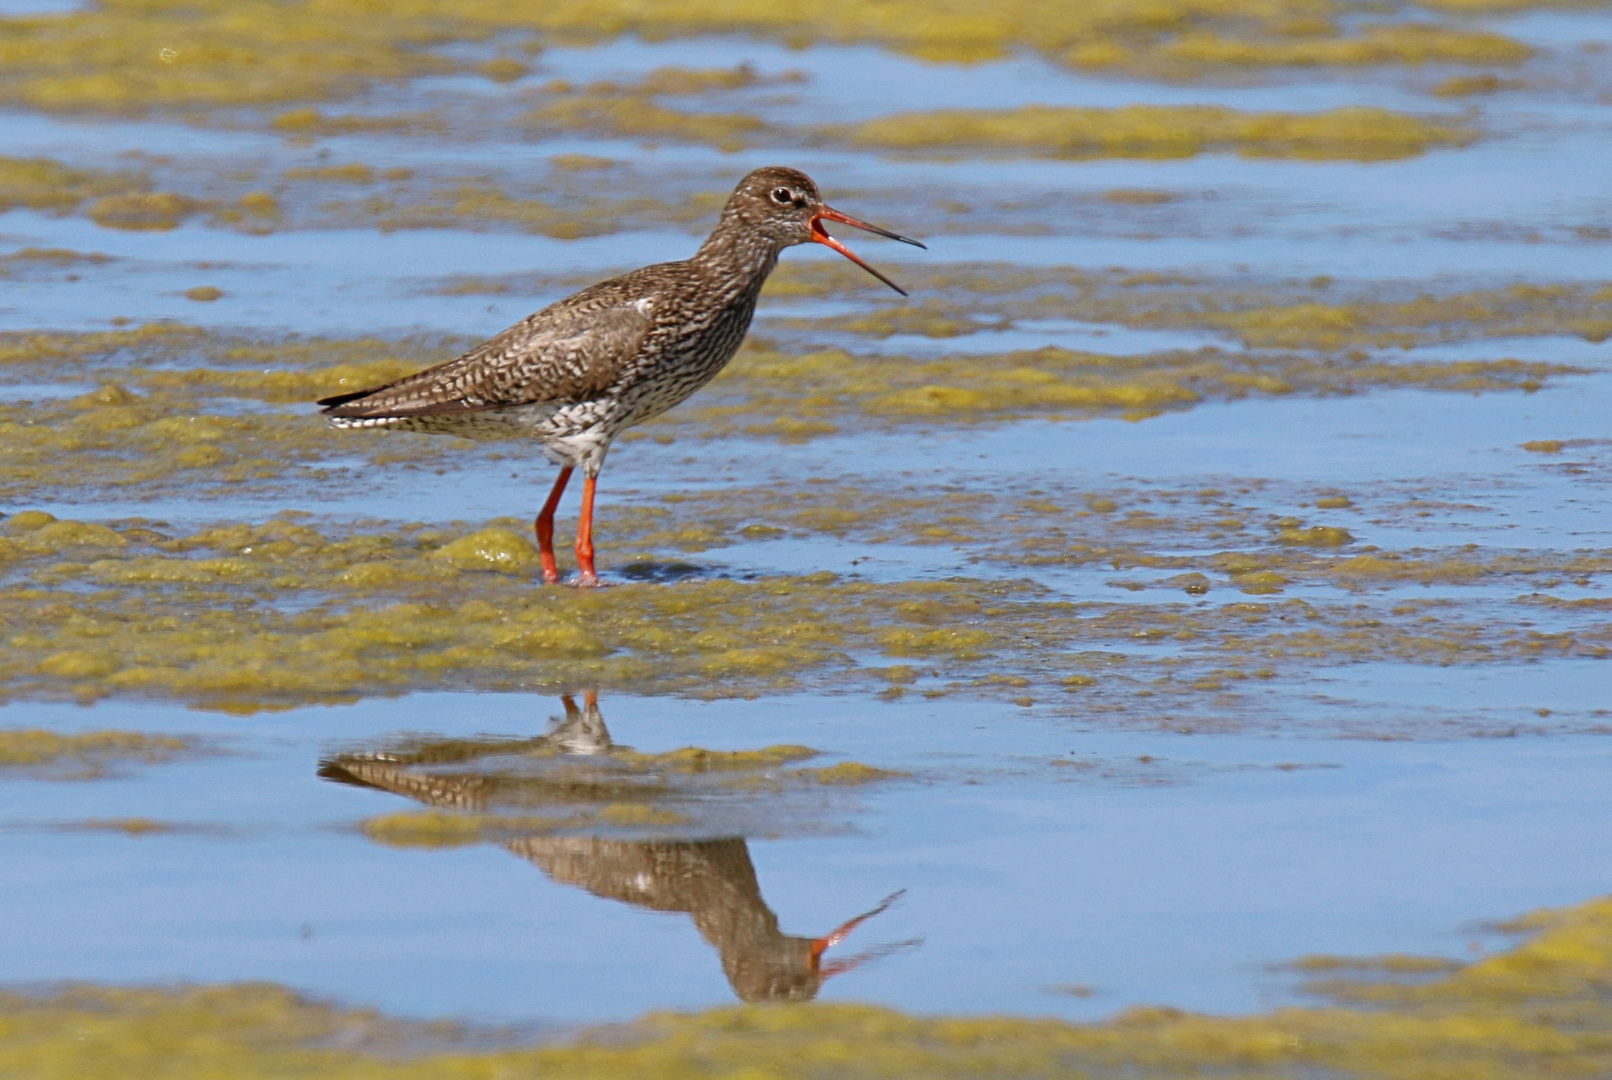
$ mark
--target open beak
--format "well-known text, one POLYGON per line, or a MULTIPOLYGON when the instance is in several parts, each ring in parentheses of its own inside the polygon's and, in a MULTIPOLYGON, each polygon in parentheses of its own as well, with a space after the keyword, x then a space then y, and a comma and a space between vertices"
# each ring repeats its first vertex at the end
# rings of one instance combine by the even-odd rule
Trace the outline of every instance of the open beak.
POLYGON ((823 224, 824 220, 835 221, 920 248, 926 248, 921 242, 872 225, 826 206, 821 206, 811 219, 812 239, 838 252, 903 296, 907 295, 906 291, 864 261, 843 244, 828 234, 823 224))

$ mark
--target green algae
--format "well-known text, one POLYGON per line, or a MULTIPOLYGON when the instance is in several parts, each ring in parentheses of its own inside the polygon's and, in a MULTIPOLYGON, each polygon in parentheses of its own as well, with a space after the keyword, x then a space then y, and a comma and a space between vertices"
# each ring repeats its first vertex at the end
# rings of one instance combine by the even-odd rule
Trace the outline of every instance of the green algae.
POLYGON ((581 131, 610 137, 647 138, 706 143, 731 152, 742 149, 750 138, 762 133, 768 127, 759 117, 740 113, 695 113, 663 106, 646 97, 614 94, 582 93, 563 97, 525 115, 523 122, 536 136, 543 137, 565 132, 581 131))
POLYGON ((672 66, 653 69, 634 83, 597 82, 575 87, 561 82, 550 83, 551 99, 524 114, 520 122, 539 137, 582 131, 607 137, 641 138, 706 143, 734 152, 758 136, 788 137, 787 129, 772 128, 758 116, 744 113, 691 112, 662 104, 654 99, 671 96, 687 96, 805 80, 799 72, 767 79, 747 63, 730 68, 698 69, 672 66))
POLYGON ((1267 67, 1364 66, 1394 64, 1459 63, 1479 64, 1516 63, 1529 59, 1535 52, 1529 46, 1500 34, 1426 25, 1397 23, 1365 27, 1357 37, 1338 36, 1336 27, 1321 23, 1313 28, 1322 32, 1278 38, 1255 39, 1206 33, 1184 33, 1139 57, 1194 65, 1236 67, 1267 67))
MULTIPOLYGON (((1410 348, 1430 344, 1524 336, 1567 335, 1598 343, 1612 334, 1607 305, 1612 289, 1606 282, 1523 284, 1497 288, 1439 288, 1424 284, 1412 291, 1402 283, 1340 283, 1326 277, 1295 281, 1206 278, 1121 271, 1093 272, 1070 267, 1029 268, 1009 265, 959 264, 904 268, 904 282, 925 299, 913 305, 878 304, 864 311, 828 317, 782 319, 775 324, 802 331, 829 330, 878 337, 910 332, 943 338, 1012 327, 1017 319, 1063 318, 1143 329, 1198 330, 1226 337, 1254 349, 1308 349, 1332 352, 1410 348)), ((785 263, 774 275, 773 297, 855 297, 875 295, 839 267, 785 263)))
MULTIPOLYGON (((146 171, 77 170, 53 161, 0 158, 0 210, 25 206, 50 212, 81 214, 110 229, 163 230, 191 220, 256 235, 289 230, 344 228, 522 229, 565 239, 668 224, 704 232, 727 198, 727 190, 667 192, 630 174, 604 188, 580 174, 600 166, 574 167, 585 155, 558 155, 546 175, 468 173, 444 166, 417 168, 379 166, 360 161, 269 170, 259 167, 221 169, 198 161, 163 157, 145 159, 146 171)), ((427 134, 453 126, 449 119, 432 116, 353 117, 309 108, 283 114, 275 119, 276 129, 299 140, 369 131, 427 134)), ((578 111, 574 130, 597 130, 578 111)), ((655 138, 679 138, 664 132, 655 138)))
MULTIPOLYGON (((408 435, 334 432, 296 405, 394 379, 456 352, 461 342, 436 340, 320 339, 254 340, 172 324, 104 332, 0 334, 0 371, 8 382, 117 379, 76 398, 0 403, 0 497, 15 503, 79 490, 89 496, 145 497, 165 493, 216 495, 249 491, 344 490, 353 477, 330 466, 359 456, 373 468, 443 468, 495 460, 506 453, 494 444, 467 449, 463 441, 408 435)), ((1297 353, 1229 353, 1214 348, 1123 357, 1062 349, 918 359, 899 356, 862 356, 836 349, 787 353, 761 339, 746 346, 724 374, 697 400, 627 438, 716 437, 738 433, 795 442, 853 430, 917 424, 997 422, 1032 416, 1074 420, 1114 414, 1135 420, 1200 404, 1255 396, 1352 394, 1376 388, 1409 388, 1452 392, 1531 391, 1578 370, 1567 365, 1509 360, 1444 362, 1308 356, 1297 353)), ((908 326, 900 318, 864 316, 847 324, 868 333, 888 333, 908 326)), ((530 551, 506 537, 498 540, 511 567, 530 560, 530 551)), ((493 557, 466 552, 472 563, 493 557)))
MULTIPOLYGON (((1081 710, 1126 715, 1229 690, 1211 672, 1235 668, 1298 674, 1321 666, 1388 660, 1420 664, 1486 664, 1553 658, 1612 658, 1612 636, 1593 605, 1557 609, 1553 628, 1520 613, 1501 619, 1492 606, 1431 608, 1398 600, 1390 591, 1409 584, 1461 586, 1603 580, 1612 570, 1609 553, 1404 552, 1284 543, 1280 524, 1270 523, 1265 547, 1202 555, 1156 554, 1149 545, 1211 526, 1220 506, 1137 529, 1135 515, 1024 515, 980 499, 882 498, 878 514, 839 515, 821 527, 849 536, 901 530, 942 509, 988 539, 980 556, 1022 567, 1102 565, 1167 571, 1157 585, 1186 594, 1185 602, 1067 601, 1031 583, 960 579, 874 583, 818 575, 742 581, 690 578, 673 585, 626 583, 602 593, 536 587, 535 573, 463 569, 435 554, 456 541, 434 530, 335 535, 287 520, 212 528, 185 537, 28 516, 4 538, 7 575, 0 587, 6 649, 0 656, 0 693, 15 698, 157 697, 237 710, 433 687, 510 690, 559 688, 581 680, 613 689, 711 697, 817 687, 876 692, 890 687, 887 669, 857 658, 889 657, 907 664, 900 684, 931 691, 1033 700, 1082 685, 1081 710), (1345 599, 1197 604, 1226 585, 1257 598, 1302 584, 1332 587, 1345 599), (1084 684, 1093 667, 1071 655, 1114 646, 1144 650, 1123 673, 1084 684)), ((632 761, 651 771, 722 774, 741 767, 708 751, 686 750, 632 761)), ((687 512, 722 520, 791 502, 791 492, 770 489, 728 506, 690 499, 687 512)), ((630 512, 600 533, 607 545, 644 540, 630 512)), ((979 545, 954 527, 929 543, 979 545)), ((785 747, 763 752, 781 761, 802 750, 785 747)))
POLYGON ((286 111, 275 116, 270 125, 275 131, 300 136, 328 136, 375 132, 391 132, 421 135, 442 133, 448 128, 443 118, 430 114, 401 114, 381 115, 359 114, 332 114, 311 106, 286 111))
POLYGON ((822 785, 861 785, 911 776, 904 772, 882 769, 857 762, 842 762, 835 765, 819 769, 797 770, 791 776, 803 778, 822 785))
POLYGON ((1440 957, 1428 957, 1397 953, 1371 957, 1351 957, 1323 954, 1311 955, 1299 958, 1286 965, 1291 970, 1308 973, 1347 971, 1392 975, 1445 974, 1459 970, 1465 966, 1462 962, 1440 957))
POLYGON ((1525 940, 1508 950, 1460 966, 1432 960, 1398 979, 1390 963, 1382 980, 1337 980, 1313 989, 1331 1002, 1240 1016, 1210 1016, 1164 1007, 1138 1007, 1096 1024, 1006 1017, 917 1017, 882 1007, 851 1004, 729 1007, 694 1013, 663 1013, 540 1046, 488 1051, 442 1044, 415 1058, 338 1047, 368 1037, 384 1048, 405 1026, 368 1012, 311 1000, 269 983, 131 989, 78 983, 47 992, 7 992, 0 1001, 0 1070, 47 1080, 95 1074, 109 1064, 122 1075, 308 1078, 543 1076, 814 1077, 956 1076, 1141 1078, 1238 1076, 1290 1080, 1319 1074, 1385 1080, 1454 1076, 1475 1080, 1604 1075, 1612 1066, 1612 1019, 1603 987, 1612 973, 1612 899, 1603 898, 1531 917, 1525 940))
POLYGON ((884 116, 852 126, 830 125, 796 128, 767 122, 749 113, 683 110, 661 102, 660 97, 757 83, 755 72, 742 68, 709 72, 657 68, 636 84, 596 83, 580 87, 552 83, 549 99, 523 116, 523 123, 539 137, 581 131, 606 137, 699 142, 733 152, 761 139, 773 143, 847 143, 856 147, 925 152, 964 150, 1066 157, 1187 157, 1206 152, 1237 152, 1247 156, 1363 160, 1380 160, 1412 156, 1436 146, 1466 144, 1476 133, 1459 125, 1370 108, 1344 108, 1321 113, 1251 113, 1209 106, 1130 106, 1119 108, 1070 108, 1028 106, 1012 110, 948 110, 884 116))
POLYGON ((421 18, 363 18, 339 5, 297 4, 290 7, 266 3, 186 4, 114 2, 81 12, 7 19, 0 23, 0 100, 33 108, 130 112, 156 107, 267 105, 350 94, 377 79, 393 79, 452 70, 453 65, 417 47, 454 40, 463 33, 421 18))
POLYGON ((186 737, 144 734, 136 732, 110 730, 90 731, 67 735, 41 729, 12 729, 0 731, 0 776, 36 776, 78 779, 107 777, 131 765, 158 764, 198 750, 197 740, 186 737))
POLYGON ((359 828, 369 839, 386 846, 400 848, 450 848, 527 835, 544 835, 578 823, 574 819, 515 815, 462 814, 439 811, 403 811, 364 819, 359 828))
POLYGON ((0 211, 21 207, 54 211, 66 211, 77 207, 88 200, 143 192, 149 183, 141 176, 71 168, 49 159, 0 157, 0 211))
POLYGON ((22 207, 58 213, 81 212, 104 227, 134 231, 160 231, 172 229, 204 209, 204 203, 177 193, 152 191, 149 179, 141 174, 72 168, 49 159, 0 157, 0 212, 22 207))
MULTIPOLYGON (((1 692, 14 697, 154 696, 238 709, 436 686, 535 690, 587 680, 610 687, 703 695, 757 694, 795 687, 980 695, 1130 716, 1199 699, 1243 713, 1241 690, 1210 672, 1228 669, 1298 671, 1371 659, 1440 664, 1605 656, 1612 639, 1589 607, 1553 609, 1549 627, 1499 601, 1449 600, 1449 609, 1404 608, 1395 594, 1411 586, 1541 593, 1566 580, 1591 585, 1608 571, 1606 552, 1379 549, 1371 525, 1468 510, 1417 495, 1393 506, 1337 490, 1172 492, 1130 488, 981 492, 884 488, 876 501, 855 481, 697 491, 673 500, 605 502, 599 516, 604 565, 635 581, 596 599, 538 588, 528 519, 427 526, 317 524, 296 516, 182 529, 151 521, 59 521, 22 500, 182 493, 189 498, 347 492, 354 479, 326 463, 361 454, 372 477, 451 467, 506 468, 504 451, 418 436, 335 433, 284 406, 410 372, 455 347, 439 341, 251 340, 165 324, 98 334, 25 334, 0 337, 0 371, 17 382, 118 377, 75 399, 0 406, 4 489, 17 512, 0 522, 1 692), (636 573, 678 555, 789 536, 949 547, 992 568, 1114 571, 1135 601, 1065 604, 1033 586, 976 581, 867 583, 828 576, 732 581, 690 579, 667 588, 636 573), (1118 678, 1063 655, 1112 646, 1155 651, 1118 678), (915 673, 894 683, 883 675, 891 659, 915 673), (1104 676, 1070 697, 1071 678, 1104 676), (1265 599, 1303 593, 1303 605, 1265 599), (1245 611, 1225 599, 1261 598, 1245 611)), ((1510 361, 1443 364, 1208 350, 1126 357, 1056 351, 918 360, 786 351, 758 341, 698 400, 642 431, 650 439, 738 432, 786 441, 883 426, 1118 415, 1138 420, 1161 410, 1252 395, 1353 393, 1377 385, 1460 391, 1532 389, 1571 369, 1510 361)), ((987 292, 972 270, 949 268, 951 286, 999 300, 1042 287, 1158 297, 1197 286, 1145 276, 1128 283, 1054 272, 987 292)), ((1508 321, 1564 318, 1593 293, 1508 289, 1508 321)), ((836 289, 835 279, 802 274, 784 283, 836 289)))
MULTIPOLYGON (((1355 8, 1318 0, 1269 0, 1252 6, 1223 0, 1115 0, 1099 5, 1053 6, 1026 0, 984 7, 971 3, 937 5, 898 0, 876 6, 836 0, 807 11, 770 0, 732 0, 711 4, 576 0, 534 8, 501 0, 433 0, 379 7, 346 0, 232 0, 111 0, 81 11, 0 19, 0 102, 32 108, 127 113, 163 108, 194 116, 210 110, 302 104, 348 97, 379 83, 460 70, 502 82, 522 78, 528 65, 513 56, 452 58, 441 46, 511 35, 528 37, 527 53, 539 48, 536 36, 558 41, 597 41, 632 34, 655 38, 738 32, 802 45, 817 41, 877 44, 940 61, 966 62, 996 58, 1026 47, 1073 66, 1121 68, 1176 77, 1253 65, 1507 62, 1527 56, 1527 47, 1507 38, 1458 26, 1386 24, 1347 37, 1334 17, 1355 8)), ((742 77, 727 82, 695 81, 693 92, 748 86, 742 77)), ((685 84, 649 88, 655 94, 692 92, 685 84)))
POLYGON ((1109 109, 1031 105, 1007 110, 944 110, 898 114, 863 122, 846 132, 854 146, 901 151, 952 151, 1015 152, 1066 158, 1130 157, 1176 159, 1216 151, 1255 157, 1287 157, 1329 160, 1385 160, 1415 156, 1435 147, 1465 145, 1476 135, 1460 125, 1371 108, 1349 107, 1314 114, 1245 112, 1214 106, 1126 106, 1109 109))
MULTIPOLYGON (((138 391, 113 381, 75 399, 0 404, 0 498, 19 499, 28 491, 60 487, 69 476, 89 490, 190 490, 264 483, 282 475, 318 476, 319 462, 332 454, 328 433, 320 421, 283 412, 229 408, 210 413, 197 395, 250 397, 254 401, 297 402, 394 378, 418 368, 431 345, 405 342, 292 342, 268 347, 173 324, 155 324, 136 329, 82 334, 30 333, 0 335, 0 367, 10 379, 51 371, 50 379, 91 379, 108 367, 138 391), (142 364, 167 365, 176 360, 219 367, 146 370, 142 364)), ((431 460, 430 446, 381 441, 366 448, 373 460, 431 460)))
POLYGON ((1119 356, 1049 347, 1031 351, 920 359, 890 354, 860 355, 834 348, 796 355, 748 345, 703 397, 645 429, 711 437, 736 433, 798 441, 853 428, 913 423, 998 421, 1031 416, 1077 419, 1116 414, 1132 421, 1213 401, 1232 401, 1254 396, 1327 396, 1393 388, 1462 392, 1535 391, 1555 377, 1579 372, 1570 366, 1532 360, 1390 362, 1343 358, 1331 360, 1297 354, 1231 353, 1216 349, 1119 356))
POLYGON ((1528 85, 1525 81, 1517 79, 1506 79, 1487 73, 1474 76, 1453 76, 1441 81, 1430 91, 1436 96, 1453 98, 1492 94, 1504 91, 1524 89, 1528 85))

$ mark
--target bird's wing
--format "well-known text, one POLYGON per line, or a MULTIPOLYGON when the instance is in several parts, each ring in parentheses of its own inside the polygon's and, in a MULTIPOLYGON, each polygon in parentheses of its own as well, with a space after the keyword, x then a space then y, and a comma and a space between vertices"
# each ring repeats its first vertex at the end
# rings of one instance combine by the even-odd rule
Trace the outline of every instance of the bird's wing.
POLYGON ((471 412, 543 402, 576 402, 607 389, 638 349, 652 324, 653 298, 627 299, 587 291, 531 316, 460 357, 380 387, 320 400, 325 415, 343 418, 398 418, 471 412))

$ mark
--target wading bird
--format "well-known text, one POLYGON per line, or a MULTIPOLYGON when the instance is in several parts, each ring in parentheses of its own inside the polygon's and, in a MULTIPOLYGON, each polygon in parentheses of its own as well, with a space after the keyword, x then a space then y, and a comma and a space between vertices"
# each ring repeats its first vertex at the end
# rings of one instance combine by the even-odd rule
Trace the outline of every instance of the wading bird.
POLYGON ((477 437, 530 436, 561 470, 535 524, 545 584, 560 581, 553 548, 553 515, 574 469, 582 469, 584 482, 576 549, 580 585, 596 585, 592 524, 596 480, 613 439, 622 431, 671 409, 715 377, 736 353, 749 327, 762 286, 786 247, 814 241, 834 249, 904 296, 905 292, 827 233, 824 222, 837 222, 923 248, 922 244, 827 207, 810 177, 790 167, 765 167, 747 174, 730 197, 713 232, 690 259, 649 266, 597 284, 545 308, 460 357, 385 386, 322 399, 323 413, 337 427, 400 429, 477 437))

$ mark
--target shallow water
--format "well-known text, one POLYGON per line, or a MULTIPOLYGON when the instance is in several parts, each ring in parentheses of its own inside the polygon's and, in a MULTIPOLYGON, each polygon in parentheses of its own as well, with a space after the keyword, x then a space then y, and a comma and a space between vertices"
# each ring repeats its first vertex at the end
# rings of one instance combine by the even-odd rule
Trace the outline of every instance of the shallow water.
MULTIPOLYGON (((894 662, 919 668, 876 694, 869 681, 690 686, 662 697, 604 690, 600 705, 612 739, 646 753, 798 744, 903 776, 762 807, 669 785, 682 819, 563 826, 616 847, 742 840, 760 886, 745 917, 775 914, 785 936, 819 935, 899 889, 906 895, 828 955, 902 945, 823 986, 821 997, 935 1012, 1103 1017, 1137 1003, 1240 1013, 1294 1000, 1293 979, 1271 967, 1305 953, 1479 955, 1508 943, 1486 921, 1607 891, 1602 839, 1612 826, 1608 648, 1606 555, 1612 343, 1561 327, 1492 333, 1455 326, 1447 337, 1356 351, 1392 363, 1530 360, 1576 367, 1526 391, 1368 385, 1357 391, 1216 398, 1157 415, 932 417, 852 424, 794 441, 694 424, 616 447, 601 485, 607 508, 662 510, 690 492, 744 522, 762 490, 819 509, 830 486, 864 516, 686 544, 600 539, 608 573, 641 552, 649 580, 802 578, 821 570, 891 588, 964 579, 1039 583, 1051 603, 1200 612, 1258 603, 1357 604, 1359 625, 1409 625, 1414 605, 1502 633, 1573 637, 1578 652, 1320 653, 1231 692, 1157 699, 1141 675, 1093 704, 1079 687, 962 678, 957 657, 864 653, 847 662, 864 674, 894 662), (1539 559, 1546 569, 1427 580, 1294 575, 1261 593, 1220 567, 1184 597, 1177 575, 1219 552, 1293 553, 1271 537, 1286 519, 1349 529, 1348 555, 1539 559), (1100 530, 1086 510, 970 529, 947 517, 949 495, 1052 499, 1068 510, 1102 495, 1167 518, 1115 557, 1036 561, 1038 530, 1100 530), (1246 520, 1211 534, 1165 494, 1211 489, 1246 520), (878 516, 888 495, 919 491, 931 501, 894 525, 878 516)), ((1314 274, 1400 299, 1516 284, 1603 283, 1608 277, 1609 80, 1579 45, 1612 37, 1612 19, 1593 11, 1484 20, 1549 52, 1517 69, 1532 87, 1454 103, 1427 93, 1447 67, 1164 83, 1078 73, 1029 57, 959 68, 857 47, 790 48, 737 39, 551 48, 509 85, 459 75, 374 91, 339 109, 474 118, 455 139, 407 131, 291 138, 241 116, 229 125, 0 113, 6 154, 149 172, 154 185, 226 201, 259 186, 279 192, 288 214, 260 235, 199 215, 163 232, 109 229, 84 216, 16 208, 0 216, 0 257, 37 247, 107 255, 105 262, 0 263, 0 330, 84 331, 167 319, 265 341, 293 335, 491 334, 596 275, 689 253, 706 225, 626 209, 606 234, 564 240, 471 214, 444 227, 385 227, 341 186, 297 189, 285 171, 352 162, 414 169, 420 186, 470 184, 581 206, 550 157, 586 153, 616 160, 587 194, 679 204, 778 157, 805 167, 844 208, 927 239, 929 252, 857 245, 896 278, 977 263, 1202 275, 1198 287, 1288 303, 1314 274), (548 79, 632 81, 657 66, 729 67, 742 61, 803 80, 697 98, 690 111, 743 109, 790 126, 922 108, 1214 103, 1242 109, 1318 110, 1353 104, 1476 118, 1479 142, 1389 163, 1269 160, 1214 154, 1179 160, 905 159, 822 145, 714 147, 580 134, 542 140, 506 121, 548 79), (1155 201, 1104 200, 1115 189, 1166 193, 1155 201), (455 292, 466 278, 505 287, 455 292)), ((320 778, 320 761, 418 736, 535 738, 560 706, 548 690, 592 686, 583 668, 521 692, 411 692, 243 714, 80 685, 10 695, 0 728, 117 729, 202 736, 211 752, 80 780, 0 773, 0 913, 10 930, 4 981, 271 981, 398 1014, 564 1025, 721 1004, 736 992, 691 916, 590 893, 500 834, 456 844, 388 846, 359 823, 434 803, 320 778)), ((463 524, 534 511, 550 470, 520 450, 375 464, 368 445, 331 435, 328 483, 288 476, 236 491, 60 482, 25 505, 85 521, 149 518, 176 534, 301 508, 322 528, 463 524)), ((790 322, 889 310, 895 299, 834 291, 766 300, 756 329, 785 348, 842 347, 864 357, 973 357, 1052 346, 1125 358, 1214 347, 1253 355, 1228 328, 1092 321, 1057 311, 966 336, 876 335, 790 322)), ((1220 644, 1117 634, 1041 661, 1067 672, 1132 656, 1165 672, 1220 644)), ((120 375, 114 364, 61 377, 0 372, 0 404, 59 402, 120 375)), ((313 408, 243 399, 205 409, 299 417, 313 408)), ((502 758, 454 772, 501 776, 502 758)), ((66 7, 0 3, 0 15, 66 7)), ((1298 347, 1333 363, 1344 350, 1298 347)))
MULTIPOLYGON (((916 779, 858 798, 843 835, 750 841, 763 896, 790 933, 819 933, 895 889, 909 890, 902 904, 858 933, 865 941, 923 939, 922 945, 829 983, 824 998, 883 1002, 924 1011, 1090 1016, 1157 1000, 1209 1011, 1249 1010, 1283 996, 1284 980, 1262 968, 1303 952, 1415 951, 1465 958, 1499 940, 1471 923, 1477 913, 1567 902, 1605 887, 1596 866, 1612 808, 1604 783, 1612 751, 1599 737, 1410 742, 1106 733, 985 706, 869 703, 835 698, 712 703, 607 697, 602 703, 613 737, 647 751, 688 744, 736 748, 797 739, 914 773, 916 779), (1055 992, 1070 983, 1094 988, 1089 999, 1055 992)), ((342 708, 319 708, 241 721, 144 707, 111 709, 121 727, 214 735, 231 756, 163 767, 105 784, 8 784, 0 814, 12 867, 3 899, 18 928, 7 966, 13 978, 123 980, 267 978, 410 1015, 581 1022, 721 1003, 730 994, 715 958, 684 915, 648 911, 557 883, 494 844, 443 850, 392 850, 370 842, 346 823, 409 805, 399 797, 320 781, 314 765, 331 746, 410 730, 444 736, 539 733, 552 702, 513 694, 472 698, 427 694, 342 708), (210 826, 216 833, 143 836, 47 831, 52 822, 130 816, 210 826)), ((12 707, 18 721, 70 728, 100 717, 72 707, 12 707)), ((1560 686, 1539 686, 1531 701, 1558 699, 1560 686)))

